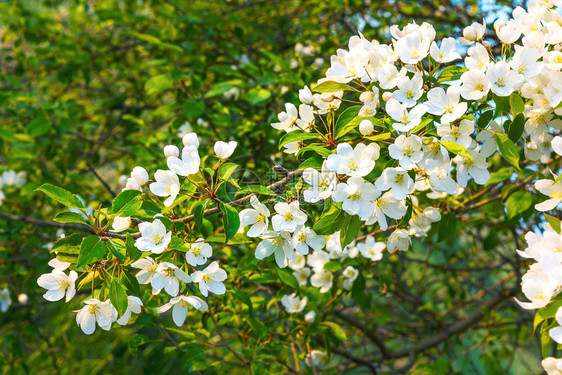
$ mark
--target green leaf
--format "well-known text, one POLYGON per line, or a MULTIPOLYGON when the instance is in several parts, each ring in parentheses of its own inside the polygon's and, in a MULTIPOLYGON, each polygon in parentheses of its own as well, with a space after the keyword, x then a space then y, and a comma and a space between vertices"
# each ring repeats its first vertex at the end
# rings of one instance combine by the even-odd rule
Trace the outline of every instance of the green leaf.
MULTIPOLYGON (((125 258, 125 256, 124 254, 120 252, 115 243, 111 240, 110 240, 106 242, 106 246, 107 248, 115 258, 122 262, 125 258)), ((121 244, 120 248, 123 249, 123 247, 121 244)))
POLYGON ((313 151, 320 155, 324 157, 326 157, 332 154, 332 151, 327 149, 327 148, 315 145, 311 145, 304 147, 299 150, 297 155, 300 157, 303 154, 308 151, 313 151))
POLYGON ((28 133, 33 137, 36 137, 44 135, 44 134, 48 133, 52 126, 52 123, 47 119, 43 117, 39 117, 29 122, 26 128, 28 133))
POLYGON ((469 69, 465 68, 455 65, 451 65, 442 70, 439 74, 437 81, 438 83, 452 81, 460 79, 461 75, 469 69))
POLYGON ((494 113, 491 109, 487 111, 483 112, 477 120, 477 126, 479 129, 483 129, 487 127, 494 117, 494 113))
POLYGON ((238 167, 238 165, 234 163, 225 163, 220 167, 218 175, 221 181, 225 181, 229 179, 234 172, 238 167))
POLYGON ((446 148, 449 151, 457 155, 473 160, 473 158, 467 151, 463 146, 451 141, 440 141, 440 144, 446 148))
POLYGON ((487 375, 492 375, 503 374, 504 370, 501 365, 499 361, 497 356, 489 352, 481 354, 480 359, 487 375))
POLYGON ((288 133, 284 135, 281 139, 279 143, 279 149, 280 149, 285 145, 292 142, 301 142, 305 140, 314 139, 320 139, 321 137, 317 134, 297 130, 288 133))
POLYGON ((131 353, 136 356, 137 354, 138 348, 143 344, 149 341, 148 337, 142 334, 135 334, 129 338, 128 342, 128 346, 131 353))
POLYGON ((299 171, 304 170, 308 168, 312 168, 317 170, 321 170, 324 160, 323 158, 318 156, 314 156, 314 157, 309 158, 299 165, 298 169, 299 171))
POLYGON ((409 133, 410 134, 414 134, 419 132, 424 129, 428 126, 433 123, 434 120, 431 118, 422 118, 422 120, 419 125, 418 125, 412 129, 409 133))
POLYGON ((524 212, 532 206, 533 202, 533 195, 526 191, 518 191, 508 196, 506 204, 507 214, 510 219, 524 212))
POLYGON ((326 81, 314 87, 312 91, 320 93, 327 93, 344 90, 349 90, 351 89, 349 85, 344 83, 340 83, 332 81, 326 81))
POLYGON ((324 211, 320 217, 320 219, 314 224, 313 229, 317 234, 322 235, 328 235, 334 233, 341 228, 341 221, 344 215, 340 207, 334 204, 330 204, 328 201, 325 201, 325 206, 324 211))
POLYGON ((225 237, 226 243, 235 236, 240 226, 240 221, 238 212, 232 207, 224 203, 220 203, 220 209, 223 214, 223 219, 222 217, 224 228, 225 233, 225 237))
POLYGON ((60 203, 68 207, 80 209, 84 208, 82 203, 75 195, 64 189, 50 184, 43 184, 38 188, 34 191, 40 191, 44 193, 51 198, 60 203))
POLYGON ((498 183, 506 180, 507 179, 511 178, 513 174, 513 168, 509 167, 510 168, 501 168, 499 171, 491 173, 490 178, 486 184, 486 186, 498 183))
POLYGON ((119 276, 119 280, 128 291, 133 295, 138 295, 139 293, 140 286, 136 277, 130 274, 126 271, 122 270, 119 276))
POLYGON ((246 101, 247 101, 252 105, 256 105, 267 100, 271 97, 271 92, 268 90, 261 88, 257 88, 249 91, 246 97, 246 101))
POLYGON ((262 195, 273 196, 277 195, 274 191, 264 186, 260 185, 248 185, 250 186, 246 186, 239 190, 235 193, 235 197, 242 195, 254 194, 258 195, 262 195))
POLYGON ((50 252, 54 252, 70 254, 80 254, 80 247, 83 239, 83 235, 75 233, 65 237, 61 238, 55 242, 50 252))
POLYGON ((202 202, 198 202, 195 206, 193 210, 194 219, 196 227, 201 227, 203 223, 204 216, 204 212, 206 207, 207 200, 202 202))
POLYGON ((110 299, 111 303, 115 308, 121 317, 125 312, 127 310, 128 304, 127 294, 124 288, 119 283, 115 277, 110 285, 109 294, 110 299))
POLYGON ((335 129, 335 138, 339 138, 347 133, 351 130, 359 125, 359 122, 355 121, 353 122, 351 121, 359 117, 358 116, 361 106, 357 105, 358 106, 352 106, 346 109, 338 118, 336 122, 335 129), (347 125, 351 123, 351 125, 347 125))
POLYGON ((205 104, 203 101, 199 101, 194 99, 188 99, 184 104, 183 108, 185 117, 190 118, 195 118, 201 116, 205 111, 205 104))
POLYGON ((351 243, 355 238, 361 226, 360 218, 356 215, 347 215, 344 220, 341 228, 340 237, 340 241, 342 249, 351 243))
POLYGON ((247 320, 250 326, 256 333, 260 338, 264 338, 267 334, 267 327, 261 322, 254 317, 254 316, 250 315, 250 316, 247 320))
POLYGON ((514 91, 509 98, 509 102, 510 104, 511 110, 515 116, 521 113, 525 110, 525 104, 523 100, 520 95, 515 92, 514 91))
POLYGON ((561 234, 561 221, 557 218, 548 214, 544 214, 548 222, 555 231, 559 234, 561 234))
POLYGON ((292 273, 292 271, 286 268, 279 268, 277 267, 276 269, 279 279, 285 284, 295 289, 299 289, 300 287, 298 280, 295 277, 292 273))
POLYGON ((145 92, 148 97, 154 97, 160 93, 170 88, 173 84, 173 80, 166 74, 162 74, 151 77, 145 84, 145 92))
POLYGON ((554 297, 548 305, 538 310, 537 311, 534 318, 533 331, 537 330, 538 325, 547 319, 554 318, 559 308, 562 307, 562 298, 558 297, 554 297))
POLYGON ((370 304, 368 298, 365 293, 366 287, 366 282, 365 278, 361 272, 353 283, 351 292, 352 296, 359 305, 365 308, 368 308, 370 304))
POLYGON ((132 237, 130 233, 127 233, 126 236, 126 243, 125 241, 126 247, 126 252, 129 257, 134 260, 139 258, 141 255, 141 251, 135 246, 134 245, 135 241, 133 237, 132 237))
POLYGON ((503 134, 499 133, 495 133, 495 137, 497 142, 500 153, 506 161, 512 165, 518 170, 520 170, 519 165, 519 154, 517 149, 513 142, 509 138, 503 134))
POLYGON ((245 304, 251 309, 253 308, 252 302, 251 301, 248 295, 241 291, 236 289, 232 289, 230 293, 239 301, 245 304))
POLYGON ((375 135, 365 137, 366 139, 377 142, 377 141, 381 141, 386 140, 390 138, 392 133, 388 132, 384 132, 386 133, 382 133, 375 135))
POLYGON ((125 190, 118 195, 112 202, 112 209, 114 213, 118 213, 125 217, 131 216, 136 214, 141 207, 142 203, 140 197, 142 193, 136 190, 125 190))
POLYGON ((86 223, 84 218, 81 214, 74 212, 65 211, 58 214, 57 214, 53 220, 56 222, 63 223, 78 223, 82 224, 86 223))
POLYGON ((329 327, 334 335, 338 340, 345 341, 347 340, 347 336, 345 332, 341 326, 336 323, 327 321, 321 323, 321 324, 329 327))
POLYGON ((493 98, 495 105, 495 113, 494 117, 498 117, 499 115, 508 113, 510 112, 510 108, 509 97, 501 97, 494 94, 493 98))
POLYGON ((523 113, 519 113, 514 119, 511 123, 508 129, 508 136, 511 141, 515 143, 520 139, 523 133, 525 121, 523 113))
POLYGON ((101 260, 104 256, 106 254, 107 250, 105 243, 96 235, 91 235, 84 239, 81 244, 79 258, 78 256, 77 267, 81 267, 88 264, 101 260))

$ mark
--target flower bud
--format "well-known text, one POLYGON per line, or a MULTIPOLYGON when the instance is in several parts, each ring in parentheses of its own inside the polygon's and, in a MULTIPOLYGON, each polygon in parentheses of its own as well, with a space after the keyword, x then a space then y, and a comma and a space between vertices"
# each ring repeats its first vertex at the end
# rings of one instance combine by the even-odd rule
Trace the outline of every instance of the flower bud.
POLYGON ((136 180, 132 178, 128 178, 126 184, 125 188, 122 190, 135 190, 142 191, 142 189, 140 185, 136 180))
POLYGON ((177 146, 173 145, 168 145, 166 146, 165 146, 163 151, 166 158, 171 157, 179 157, 179 149, 177 146))
POLYGON ((199 140, 196 133, 188 133, 183 137, 182 141, 185 147, 186 146, 193 146, 198 148, 199 146, 199 140))
POLYGON ((135 167, 131 173, 131 178, 135 180, 140 186, 145 185, 149 178, 149 176, 147 172, 143 167, 138 166, 136 167, 135 167))
POLYGON ((18 295, 18 302, 21 304, 26 304, 28 301, 28 295, 24 293, 18 295))
POLYGON ((374 131, 374 127, 371 121, 369 120, 362 120, 359 126, 359 130, 362 135, 367 136, 371 135, 374 131))
POLYGON ((477 36, 477 32, 473 26, 469 26, 463 29, 463 35, 465 39, 469 41, 473 41, 476 40, 477 36))
POLYGON ((311 105, 313 101, 313 96, 311 91, 306 85, 303 89, 299 90, 299 100, 304 104, 311 105))
POLYGON ((131 224, 131 220, 130 217, 116 217, 113 222, 112 224, 113 230, 113 232, 120 232, 125 230, 129 228, 131 224))
POLYGON ((394 94, 391 92, 384 92, 382 96, 382 99, 386 102, 387 102, 391 99, 394 98, 394 94))
POLYGON ((495 21, 493 25, 496 32, 500 30, 505 26, 505 22, 503 20, 499 19, 495 21))
POLYGON ((233 141, 226 143, 228 142, 225 142, 219 141, 215 143, 214 148, 215 154, 221 159, 226 159, 231 156, 237 146, 237 142, 233 141))

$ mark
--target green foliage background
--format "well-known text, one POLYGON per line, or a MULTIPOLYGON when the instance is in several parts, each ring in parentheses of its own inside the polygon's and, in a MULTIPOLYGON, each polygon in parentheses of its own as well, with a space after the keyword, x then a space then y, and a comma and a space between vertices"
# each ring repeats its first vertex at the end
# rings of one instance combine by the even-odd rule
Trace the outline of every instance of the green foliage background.
MULTIPOLYGON (((388 25, 428 21, 436 27, 439 37, 459 34, 463 26, 482 19, 482 9, 476 1, 420 1, 410 4, 390 1, 324 0, 292 1, 199 1, 35 1, 0 2, 0 170, 27 171, 28 181, 22 189, 8 188, 1 210, 21 217, 50 219, 62 208, 34 189, 49 182, 80 194, 89 206, 107 205, 112 199, 109 190, 120 191, 119 177, 138 165, 153 165, 165 168, 162 146, 179 143, 178 130, 188 120, 201 138, 203 148, 210 149, 216 140, 237 140, 239 147, 234 161, 255 173, 262 182, 270 182, 271 166, 284 158, 283 167, 295 170, 299 162, 277 151, 280 134, 269 125, 286 102, 296 102, 298 89, 320 78, 331 56, 359 29, 370 39, 389 40, 388 25), (293 47, 298 43, 314 47, 312 56, 299 55, 293 47), (240 90, 237 98, 223 95, 234 87, 240 90), (109 189, 103 186, 100 180, 108 181, 109 189), (201 118, 208 126, 196 123, 201 118)), ((74 322, 76 304, 45 303, 35 279, 48 270, 49 251, 46 245, 56 239, 55 229, 0 217, 0 287, 10 287, 14 303, 8 312, 0 315, 0 373, 13 374, 169 373, 173 371, 244 372, 233 368, 224 352, 205 352, 204 342, 212 336, 206 321, 189 321, 183 329, 164 334, 154 315, 142 314, 135 324, 85 336, 74 322), (28 303, 17 303, 17 294, 28 293, 28 303), (180 352, 170 341, 189 342, 180 352)), ((471 229, 455 237, 461 225, 452 219, 432 234, 441 242, 430 247, 419 244, 407 253, 381 263, 366 277, 368 301, 363 318, 364 325, 384 325, 394 337, 404 337, 412 342, 434 333, 476 301, 469 299, 483 287, 516 287, 516 278, 506 277, 519 269, 503 258, 515 258, 511 227, 516 219, 488 228, 503 208, 498 201, 473 220, 471 229)), ((418 354, 414 373, 539 373, 539 355, 530 330, 530 315, 522 312, 511 303, 485 311, 488 325, 453 338, 446 344, 418 354)), ((267 330, 245 354, 254 361, 256 373, 284 373, 292 355, 281 339, 274 345, 265 345, 267 330)), ((253 321, 241 309, 218 314, 235 331, 267 329, 257 318, 253 321)), ((336 358, 327 373, 364 373, 366 369, 351 365, 342 357, 336 358)), ((254 245, 223 248, 225 252, 249 253, 252 259, 254 245)), ((361 331, 347 330, 348 343, 362 343, 361 331)), ((233 279, 242 278, 244 269, 228 269, 233 279)), ((267 310, 267 300, 253 301, 256 309, 267 310)), ((408 357, 396 361, 397 367, 407 363, 408 357)), ((355 345, 351 355, 364 355, 355 345)), ((273 265, 262 265, 274 274, 273 265)), ((237 295, 223 297, 227 302, 237 295)))

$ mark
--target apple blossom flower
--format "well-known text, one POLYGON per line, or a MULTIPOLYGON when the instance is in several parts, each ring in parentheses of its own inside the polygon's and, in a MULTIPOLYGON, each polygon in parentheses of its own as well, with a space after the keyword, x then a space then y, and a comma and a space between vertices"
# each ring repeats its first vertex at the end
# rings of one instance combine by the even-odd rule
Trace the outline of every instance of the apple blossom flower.
POLYGON ((441 116, 441 123, 451 123, 464 115, 467 110, 467 103, 458 101, 460 100, 460 92, 461 90, 459 86, 450 86, 445 93, 444 88, 439 87, 431 89, 427 94, 428 101, 424 104, 428 107, 428 113, 441 116))
POLYGON ((262 240, 257 246, 255 252, 255 257, 258 259, 263 259, 274 253, 277 265, 281 268, 285 268, 293 257, 295 252, 291 243, 291 238, 287 232, 267 231, 261 236, 262 240))
POLYGON ((409 110, 406 104, 401 104, 398 100, 391 98, 386 105, 386 112, 391 118, 397 122, 392 124, 393 128, 398 131, 407 132, 411 130, 420 124, 423 115, 428 111, 428 107, 424 104, 419 104, 409 110))
POLYGON ((541 73, 544 63, 538 61, 542 54, 542 53, 533 48, 530 49, 516 46, 515 50, 516 50, 515 54, 514 54, 510 64, 513 70, 526 78, 531 78, 536 76, 541 73))
POLYGON ((202 271, 195 271, 192 275, 192 281, 199 284, 199 289, 203 296, 207 297, 209 292, 209 291, 215 294, 220 295, 225 293, 226 289, 223 283, 224 280, 226 280, 227 276, 226 272, 220 268, 218 263, 219 262, 215 261, 210 264, 202 271))
MULTIPOLYGON (((167 165, 170 170, 174 173, 181 176, 187 176, 198 173, 200 166, 201 159, 200 158, 197 147, 191 145, 189 146, 185 146, 182 151, 182 158, 171 156, 167 158, 167 165)), ((158 182, 157 176, 155 175, 156 178, 158 182)))
MULTIPOLYGON (((179 180, 176 174, 172 171, 158 170, 155 174, 156 182, 151 183, 149 187, 152 193, 158 196, 163 197, 168 197, 164 202, 164 206, 168 207, 172 205, 178 194, 180 190, 180 185, 179 180)), ((169 160, 173 158, 168 158, 169 160)))
MULTIPOLYGON (((296 269, 293 273, 293 275, 297 280, 301 286, 306 286, 309 278, 311 274, 311 269, 308 267, 302 267, 304 268, 296 269)), ((299 253, 295 253, 295 257, 297 254, 300 255, 299 253)))
POLYGON ((411 79, 406 76, 402 77, 397 80, 397 84, 398 90, 394 91, 394 98, 407 107, 412 107, 416 105, 418 100, 420 99, 423 93, 423 81, 422 76, 417 73, 416 72, 411 79))
POLYGON ((481 43, 476 43, 476 45, 469 48, 467 52, 467 57, 464 59, 466 68, 470 71, 475 70, 485 71, 490 63, 490 56, 488 51, 481 43))
POLYGON ((490 88, 490 84, 486 76, 483 71, 479 70, 470 70, 463 73, 460 78, 462 84, 460 87, 460 95, 466 100, 471 101, 476 100, 480 100, 484 98, 488 95, 490 88))
POLYGON ((309 252, 309 247, 316 251, 322 250, 326 244, 326 237, 321 235, 317 235, 311 228, 307 228, 303 226, 303 227, 295 231, 292 237, 292 245, 295 250, 299 253, 306 256, 309 252))
POLYGON ((366 238, 364 242, 358 243, 357 247, 359 251, 362 256, 373 261, 380 261, 383 257, 383 253, 386 248, 386 244, 383 242, 376 242, 374 237, 370 235, 366 238))
POLYGON ((302 299, 297 296, 295 292, 291 295, 284 295, 281 299, 281 303, 288 313, 298 313, 302 311, 306 305, 308 300, 306 296, 302 299))
POLYGON ((158 268, 158 264, 150 257, 146 257, 138 260, 132 263, 130 267, 136 268, 141 270, 136 274, 137 281, 138 279, 139 284, 147 284, 151 282, 153 276, 158 268))
POLYGON ((44 274, 39 277, 37 281, 39 286, 48 290, 43 296, 47 301, 57 301, 66 296, 66 302, 69 302, 74 296, 76 292, 75 286, 75 282, 79 275, 74 271, 70 271, 69 275, 67 275, 63 272, 55 269, 52 273, 44 274))
POLYGON ((463 157, 459 155, 454 159, 457 161, 457 182, 463 188, 467 186, 468 176, 470 175, 474 180, 474 182, 480 185, 485 185, 490 178, 490 174, 487 169, 488 165, 484 156, 476 151, 472 150, 467 151, 472 157, 472 159, 463 157))
POLYGON ((315 251, 311 254, 307 256, 307 264, 316 272, 322 271, 324 267, 324 265, 330 261, 330 257, 328 253, 323 250, 319 250, 321 251, 315 251))
POLYGON ((142 191, 142 188, 135 179, 131 178, 128 178, 126 182, 126 184, 124 190, 135 190, 142 191))
POLYGON ((313 323, 315 320, 316 316, 316 312, 314 310, 310 310, 312 311, 307 312, 304 317, 305 321, 309 323, 313 323))
POLYGON ((539 211, 544 212, 552 210, 557 207, 562 200, 562 181, 554 182, 554 180, 544 179, 536 181, 534 185, 537 190, 543 194, 548 196, 550 198, 545 201, 535 205, 535 209, 539 211))
POLYGON ((237 142, 233 141, 227 142, 219 141, 215 143, 214 148, 215 153, 218 158, 223 160, 229 158, 233 153, 237 146, 237 142))
POLYGON ((117 320, 118 315, 116 310, 108 300, 104 302, 100 301, 96 298, 92 298, 84 301, 85 305, 83 308, 78 311, 76 318, 77 323, 85 334, 90 335, 95 331, 96 323, 104 330, 109 331, 113 322, 117 320))
POLYGON ((348 266, 343 270, 342 275, 342 287, 347 290, 351 290, 353 285, 353 283, 358 276, 359 276, 359 272, 354 267, 350 266, 348 266))
POLYGON ((441 63, 448 63, 455 60, 462 58, 458 53, 454 51, 456 47, 456 40, 451 37, 442 40, 440 48, 436 43, 432 41, 430 48, 430 55, 436 62, 441 63))
POLYGON ((325 270, 321 270, 316 272, 310 277, 311 285, 319 289, 319 293, 325 293, 331 289, 333 281, 333 274, 330 272, 325 270))
POLYGON ((544 359, 543 359, 541 363, 541 364, 547 375, 562 375, 562 358, 558 359, 553 357, 548 357, 544 359))
POLYGON ((0 312, 4 313, 5 312, 7 311, 12 302, 9 289, 6 287, 2 289, 0 289, 0 312))
POLYGON ((386 168, 380 177, 375 181, 375 185, 379 190, 384 191, 391 189, 394 198, 398 200, 403 200, 410 194, 411 194, 414 188, 414 182, 405 169, 400 167, 394 168, 386 168))
POLYGON ((496 63, 492 63, 487 67, 486 76, 491 84, 491 91, 498 96, 509 96, 513 91, 518 89, 522 86, 523 82, 522 76, 510 68, 509 64, 503 61, 500 61, 496 63))
POLYGON ((275 231, 283 231, 294 232, 298 226, 302 225, 307 221, 307 216, 304 212, 300 210, 299 201, 294 201, 290 203, 280 202, 276 203, 274 207, 276 214, 272 218, 272 226, 275 231))
POLYGON ((141 313, 141 309, 143 305, 142 301, 138 297, 134 296, 127 296, 128 301, 128 305, 126 310, 122 316, 118 319, 115 321, 120 325, 127 325, 131 317, 132 313, 139 314, 141 313))
POLYGON ((337 177, 335 173, 328 169, 327 162, 324 161, 320 172, 312 168, 308 168, 304 170, 302 176, 303 180, 311 186, 303 192, 304 201, 314 203, 329 198, 336 187, 337 183, 337 177))
POLYGON ((372 215, 373 211, 373 205, 370 203, 380 195, 380 191, 371 183, 366 181, 361 177, 355 176, 357 177, 350 177, 347 181, 347 183, 339 183, 336 188, 333 194, 333 200, 336 202, 343 202, 342 209, 350 215, 357 215, 361 218, 365 219, 372 215))
POLYGON ((480 149, 480 153, 485 157, 489 157, 495 153, 497 149, 497 141, 495 135, 495 133, 503 134, 504 132, 503 128, 496 123, 495 121, 491 121, 489 125, 490 130, 485 129, 478 133, 475 139, 479 142, 482 142, 480 149))
POLYGON ((155 254, 160 254, 167 248, 171 241, 172 231, 168 232, 164 224, 159 219, 155 219, 152 223, 144 222, 138 225, 141 236, 135 242, 135 246, 142 251, 150 251, 155 254))
POLYGON ((206 263, 208 258, 212 257, 212 248, 209 244, 205 243, 203 238, 199 238, 196 242, 192 243, 189 250, 185 254, 185 258, 187 262, 191 265, 195 267, 199 265, 202 265, 206 263))
POLYGON ((175 324, 179 327, 183 325, 187 316, 188 306, 191 306, 197 310, 202 311, 208 311, 208 306, 206 302, 200 298, 195 296, 185 296, 181 295, 173 298, 167 303, 157 308, 157 312, 160 314, 165 312, 172 308, 172 317, 175 324))
POLYGON ((390 157, 399 161, 400 166, 407 170, 414 168, 422 159, 424 155, 422 150, 422 144, 419 136, 413 135, 412 136, 400 135, 395 139, 394 143, 388 147, 390 157))
POLYGON ((397 229, 389 236, 387 244, 387 248, 390 253, 394 252, 397 249, 401 251, 407 251, 410 245, 411 245, 411 241, 409 233, 404 229, 397 229))
POLYGON ((468 149, 473 142, 472 135, 474 131, 474 125, 472 121, 463 118, 458 126, 451 124, 442 124, 437 127, 437 134, 441 137, 441 141, 448 141, 456 143, 460 145, 466 149, 468 149))
POLYGON ((296 122, 296 126, 301 130, 305 131, 309 131, 312 126, 313 128, 315 121, 314 113, 314 109, 311 105, 301 104, 299 107, 299 117, 296 122))
POLYGON ((313 95, 309 87, 308 86, 304 86, 303 88, 298 91, 299 96, 299 100, 304 104, 309 105, 311 105, 313 101, 313 95))
POLYGON ((386 230, 388 227, 386 216, 399 221, 407 212, 407 208, 403 202, 396 200, 392 192, 388 191, 376 199, 373 203, 373 209, 374 207, 373 215, 366 220, 366 225, 371 225, 378 222, 381 230, 386 230))
POLYGON ((428 40, 424 38, 418 33, 413 33, 405 36, 399 39, 395 44, 395 49, 402 62, 406 64, 416 64, 428 55, 430 45, 428 40))
POLYGON ((151 280, 152 289, 152 294, 157 295, 163 288, 170 296, 174 297, 178 295, 179 291, 179 279, 185 283, 188 283, 192 281, 190 276, 188 275, 174 264, 167 262, 161 262, 158 266, 151 280))
POLYGON ((341 143, 337 145, 337 153, 328 156, 326 163, 326 166, 331 170, 340 174, 351 176, 364 176, 371 172, 375 165, 375 162, 372 157, 373 149, 369 148, 364 144, 360 143, 354 148, 350 145, 346 143, 341 143))
POLYGON ((300 253, 296 252, 293 257, 289 263, 289 267, 293 269, 294 270, 302 269, 306 264, 306 257, 300 253))
POLYGON ((250 202, 253 208, 251 210, 250 208, 240 211, 239 216, 241 225, 245 226, 248 225, 252 225, 246 234, 250 237, 257 237, 264 233, 267 229, 269 221, 270 211, 264 204, 260 203, 256 196, 252 195, 250 199, 250 202))
POLYGON ((291 103, 286 103, 285 106, 286 111, 278 114, 278 118, 279 122, 277 123, 272 123, 271 126, 276 129, 280 130, 284 130, 288 132, 298 129, 295 125, 298 118, 298 112, 296 106, 291 103))

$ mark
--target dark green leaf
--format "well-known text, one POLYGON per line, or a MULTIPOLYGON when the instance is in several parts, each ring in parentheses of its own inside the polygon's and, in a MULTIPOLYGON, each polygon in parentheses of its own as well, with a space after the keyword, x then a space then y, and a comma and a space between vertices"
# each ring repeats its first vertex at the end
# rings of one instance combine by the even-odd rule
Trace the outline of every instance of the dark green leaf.
POLYGON ((344 220, 341 229, 340 235, 340 239, 341 247, 344 248, 352 242, 355 238, 361 226, 361 222, 360 218, 356 215, 347 215, 344 220))
POLYGON ((507 199, 506 206, 508 218, 512 218, 524 212, 532 206, 533 202, 533 195, 526 191, 517 191, 509 196, 507 199))
POLYGON ((499 133, 495 133, 495 137, 498 145, 499 150, 504 159, 519 170, 520 170, 519 165, 519 154, 517 149, 513 142, 509 138, 503 134, 499 133))
POLYGON ((84 225, 85 221, 84 217, 80 214, 75 212, 70 212, 66 211, 58 214, 57 214, 53 220, 56 222, 63 223, 80 223, 84 225))
POLYGON ((235 236, 239 228, 240 224, 239 215, 237 211, 232 207, 226 204, 220 203, 220 208, 223 214, 223 222, 226 239, 226 243, 235 236))
POLYGON ((121 317, 125 312, 127 310, 128 304, 127 294, 125 290, 117 280, 118 279, 114 279, 111 283, 109 291, 109 295, 111 303, 115 308, 121 317))
POLYGON ((105 243, 96 235, 91 235, 83 240, 80 248, 80 252, 77 263, 77 268, 103 259, 104 255, 106 254, 107 250, 105 243))
POLYGON ((118 195, 113 201, 112 205, 112 209, 114 213, 120 213, 124 217, 135 215, 141 207, 142 203, 140 197, 142 193, 136 190, 125 190, 118 195))

